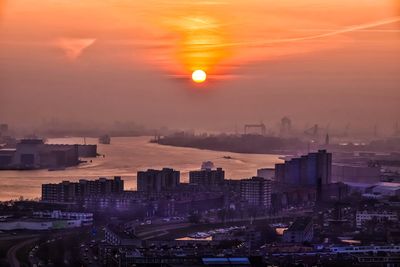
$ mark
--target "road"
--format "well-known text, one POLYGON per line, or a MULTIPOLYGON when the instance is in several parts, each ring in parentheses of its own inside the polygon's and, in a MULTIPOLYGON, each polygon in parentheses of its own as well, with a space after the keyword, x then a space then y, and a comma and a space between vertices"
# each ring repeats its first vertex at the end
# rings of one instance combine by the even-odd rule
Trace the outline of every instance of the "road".
MULTIPOLYGON (((148 240, 150 239, 167 235, 172 230, 190 228, 194 224, 188 223, 178 222, 180 223, 166 224, 162 225, 158 224, 155 224, 144 227, 141 229, 137 229, 136 235, 140 238, 144 240, 148 240)), ((248 218, 244 218, 230 219, 225 222, 227 223, 236 223, 254 221, 266 221, 266 223, 289 218, 293 218, 301 216, 304 216, 304 214, 311 211, 310 209, 303 209, 305 210, 287 211, 280 214, 272 216, 268 215, 264 216, 256 217, 252 219, 248 218)), ((223 223, 223 221, 209 224, 211 226, 215 226, 216 223, 223 223)))
POLYGON ((142 239, 145 240, 168 234, 170 229, 171 230, 180 229, 189 227, 193 224, 187 223, 178 223, 174 224, 160 225, 155 225, 152 227, 147 228, 146 231, 144 231, 137 233, 137 236, 142 239))
POLYGON ((18 250, 28 245, 37 241, 38 241, 38 238, 30 238, 32 239, 25 240, 19 243, 18 243, 10 248, 7 253, 7 261, 10 265, 12 267, 20 267, 20 264, 17 258, 16 254, 18 250))

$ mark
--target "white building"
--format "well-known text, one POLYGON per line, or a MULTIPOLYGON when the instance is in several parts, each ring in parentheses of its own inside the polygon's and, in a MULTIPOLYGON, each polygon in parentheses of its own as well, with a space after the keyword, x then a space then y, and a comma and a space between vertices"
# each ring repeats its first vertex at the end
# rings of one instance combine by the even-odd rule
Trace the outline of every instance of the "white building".
POLYGON ((84 226, 93 225, 93 213, 72 212, 64 212, 57 210, 53 210, 55 211, 46 211, 34 212, 33 215, 36 218, 52 219, 67 220, 77 220, 81 221, 83 227, 84 226))
POLYGON ((4 231, 19 230, 44 230, 63 229, 81 227, 83 222, 80 220, 55 220, 51 219, 47 220, 43 219, 16 219, 14 220, 10 220, 0 221, 0 230, 4 231))
POLYGON ((398 222, 398 218, 397 213, 389 211, 357 211, 356 216, 356 224, 357 228, 361 228, 364 223, 375 219, 379 222, 388 221, 398 222))

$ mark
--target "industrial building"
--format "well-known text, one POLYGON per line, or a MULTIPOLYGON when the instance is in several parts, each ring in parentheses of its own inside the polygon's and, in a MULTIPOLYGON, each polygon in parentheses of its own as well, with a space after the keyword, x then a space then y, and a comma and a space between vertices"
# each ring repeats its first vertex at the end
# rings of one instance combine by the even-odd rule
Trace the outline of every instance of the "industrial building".
POLYGON ((335 182, 353 182, 358 183, 356 182, 363 183, 379 183, 380 179, 381 172, 379 167, 373 166, 375 167, 361 165, 351 164, 342 164, 336 163, 332 165, 332 180, 335 182))
POLYGON ((15 148, 0 149, 0 169, 12 169, 21 170, 27 169, 58 168, 62 168, 78 165, 80 162, 80 157, 97 157, 97 145, 81 145, 47 144, 41 139, 22 139, 17 143, 15 148))

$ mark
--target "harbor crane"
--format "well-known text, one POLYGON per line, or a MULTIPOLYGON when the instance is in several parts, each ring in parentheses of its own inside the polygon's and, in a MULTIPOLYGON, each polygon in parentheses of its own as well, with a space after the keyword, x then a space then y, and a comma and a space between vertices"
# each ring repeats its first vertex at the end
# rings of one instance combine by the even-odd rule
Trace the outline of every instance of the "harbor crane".
POLYGON ((261 130, 260 131, 261 135, 265 136, 266 134, 266 127, 264 123, 259 123, 261 124, 246 124, 244 127, 244 133, 245 135, 248 134, 248 130, 253 128, 257 128, 261 130))

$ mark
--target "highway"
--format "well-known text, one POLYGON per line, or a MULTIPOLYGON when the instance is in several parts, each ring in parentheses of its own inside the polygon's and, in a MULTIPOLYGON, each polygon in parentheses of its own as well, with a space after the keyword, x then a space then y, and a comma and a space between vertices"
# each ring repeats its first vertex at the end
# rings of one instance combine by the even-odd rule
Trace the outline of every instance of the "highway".
POLYGON ((20 267, 20 264, 18 260, 16 255, 19 249, 20 249, 28 245, 37 241, 39 241, 38 240, 37 236, 36 238, 32 238, 27 240, 22 241, 16 244, 9 249, 7 253, 7 261, 10 265, 12 267, 20 267))
MULTIPOLYGON (((179 222, 178 223, 168 224, 154 224, 146 226, 141 229, 137 229, 136 235, 140 238, 144 240, 148 240, 150 239, 167 235, 172 230, 189 228, 195 224, 179 222)), ((244 222, 242 223, 253 221, 266 221, 266 223, 269 223, 277 221, 284 220, 290 218, 290 219, 301 216, 305 216, 305 213, 312 211, 309 209, 304 210, 289 211, 273 216, 265 215, 267 216, 256 217, 252 219, 250 218, 244 218, 230 219, 225 222, 228 223, 239 223, 244 222)), ((211 227, 212 227, 219 223, 223 223, 222 221, 208 224, 211 227)), ((207 224, 202 224, 206 226, 207 224)))

